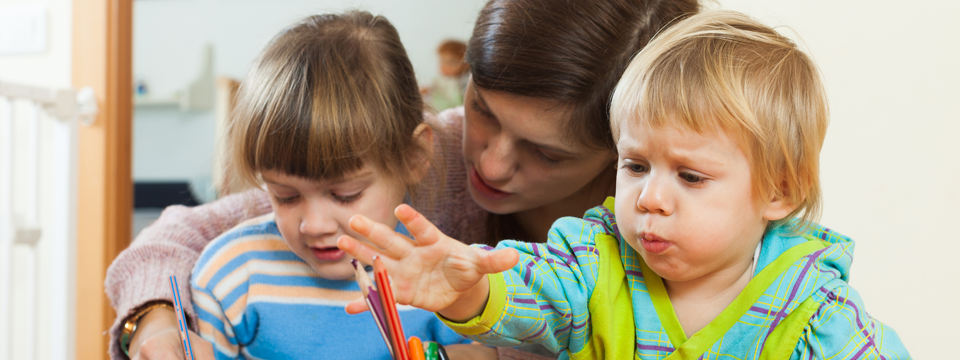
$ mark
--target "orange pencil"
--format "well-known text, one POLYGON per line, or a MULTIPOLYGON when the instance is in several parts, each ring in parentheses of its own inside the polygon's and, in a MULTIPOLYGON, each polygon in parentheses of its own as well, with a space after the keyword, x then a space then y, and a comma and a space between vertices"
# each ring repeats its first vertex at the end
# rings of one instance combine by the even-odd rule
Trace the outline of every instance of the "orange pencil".
POLYGON ((425 354, 421 340, 417 336, 413 336, 408 340, 410 355, 410 360, 425 360, 425 354))
POLYGON ((378 256, 373 256, 374 271, 378 290, 390 330, 391 339, 395 350, 394 357, 399 360, 410 360, 409 352, 406 344, 405 337, 396 307, 395 299, 385 267, 378 256))

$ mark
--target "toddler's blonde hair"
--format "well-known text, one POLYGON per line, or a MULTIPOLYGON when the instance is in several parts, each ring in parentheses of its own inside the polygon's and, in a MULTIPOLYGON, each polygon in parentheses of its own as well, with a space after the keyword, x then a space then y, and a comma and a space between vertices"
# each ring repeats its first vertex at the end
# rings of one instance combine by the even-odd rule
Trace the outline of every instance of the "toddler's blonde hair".
POLYGON ((750 162, 753 192, 758 203, 771 201, 770 195, 798 207, 781 221, 788 221, 802 213, 799 229, 819 218, 821 207, 821 189, 819 181, 819 156, 828 123, 828 109, 826 96, 816 64, 789 39, 746 15, 728 11, 716 11, 692 16, 668 28, 652 40, 631 62, 614 91, 611 104, 611 129, 616 142, 623 126, 647 127, 674 126, 699 132, 722 131, 736 141, 750 162))

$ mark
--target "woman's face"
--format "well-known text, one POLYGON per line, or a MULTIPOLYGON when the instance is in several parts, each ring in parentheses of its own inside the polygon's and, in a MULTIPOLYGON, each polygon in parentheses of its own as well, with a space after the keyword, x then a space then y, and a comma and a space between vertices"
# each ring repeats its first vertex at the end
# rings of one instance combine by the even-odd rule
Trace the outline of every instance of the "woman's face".
POLYGON ((479 88, 471 81, 468 85, 464 97, 465 111, 463 152, 470 182, 469 190, 475 202, 488 211, 499 214, 509 214, 546 206, 572 196, 583 189, 604 170, 613 168, 617 156, 613 151, 588 147, 581 140, 568 137, 564 129, 568 121, 568 108, 543 99, 527 97, 479 88))

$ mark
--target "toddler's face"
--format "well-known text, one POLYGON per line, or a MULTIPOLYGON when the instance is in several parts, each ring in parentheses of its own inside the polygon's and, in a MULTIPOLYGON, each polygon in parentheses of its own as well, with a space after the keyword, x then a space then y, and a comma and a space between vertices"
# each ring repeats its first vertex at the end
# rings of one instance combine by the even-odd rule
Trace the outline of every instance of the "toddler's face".
POLYGON ((720 131, 700 133, 668 126, 651 129, 624 123, 618 143, 619 154, 615 210, 617 223, 623 237, 643 258, 650 268, 663 278, 672 281, 690 281, 750 261, 771 214, 766 206, 758 206, 754 200, 751 185, 751 172, 748 160, 735 141, 720 131))
POLYGON ((330 279, 351 279, 355 273, 350 263, 351 257, 337 247, 336 243, 339 236, 346 234, 358 239, 365 239, 350 229, 347 222, 354 214, 362 214, 373 220, 392 227, 398 222, 392 212, 403 200, 405 194, 402 187, 388 181, 373 167, 364 168, 341 179, 324 181, 315 181, 287 175, 276 171, 265 171, 262 175, 269 193, 279 231, 292 250, 321 276, 330 279))

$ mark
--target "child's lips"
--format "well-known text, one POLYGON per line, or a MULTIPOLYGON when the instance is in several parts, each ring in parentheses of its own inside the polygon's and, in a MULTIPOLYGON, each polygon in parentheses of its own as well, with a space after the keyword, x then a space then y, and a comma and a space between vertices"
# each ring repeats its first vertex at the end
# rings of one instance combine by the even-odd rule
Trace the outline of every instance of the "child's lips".
POLYGON ((309 248, 313 254, 318 260, 325 261, 336 261, 342 259, 346 254, 344 251, 335 246, 331 247, 311 247, 309 248))
POLYGON ((671 245, 671 243, 665 240, 654 234, 645 232, 639 234, 638 238, 642 247, 644 248, 644 250, 650 253, 657 254, 661 253, 667 250, 671 245))

